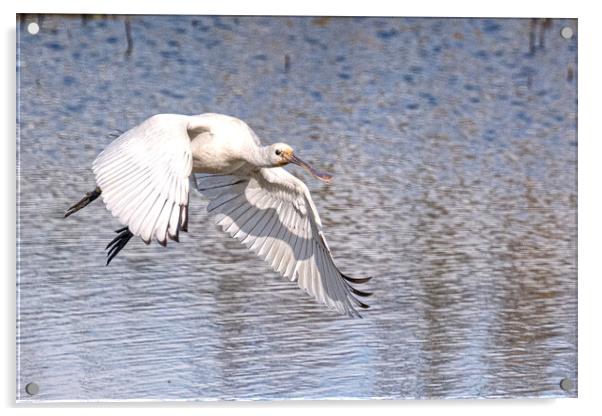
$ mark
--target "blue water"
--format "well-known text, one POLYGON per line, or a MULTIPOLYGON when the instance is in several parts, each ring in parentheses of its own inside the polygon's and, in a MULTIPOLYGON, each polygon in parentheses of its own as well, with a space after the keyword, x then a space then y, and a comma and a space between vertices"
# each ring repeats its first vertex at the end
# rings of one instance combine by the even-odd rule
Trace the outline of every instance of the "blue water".
POLYGON ((115 399, 443 398, 452 397, 573 397, 577 395, 577 271, 576 266, 577 38, 563 39, 558 33, 567 24, 577 33, 577 20, 483 19, 130 16, 130 44, 124 17, 27 16, 18 29, 18 177, 18 352, 17 395, 18 400, 115 399), (65 221, 62 212, 95 186, 90 164, 119 131, 125 131, 156 112, 197 114, 208 111, 231 114, 247 121, 265 143, 286 141, 302 156, 336 177, 331 185, 320 184, 298 169, 290 169, 310 186, 338 266, 350 276, 375 276, 366 289, 374 292, 364 320, 350 320, 325 309, 217 230, 205 212, 207 201, 192 194, 189 233, 166 248, 134 241, 106 268, 104 248, 120 226, 99 201, 65 221), (29 381, 39 384, 40 392, 30 397, 23 388, 29 381), (30 36, 25 27, 31 20, 40 23, 40 33, 30 36), (574 383, 567 393, 558 386, 565 376, 574 383))

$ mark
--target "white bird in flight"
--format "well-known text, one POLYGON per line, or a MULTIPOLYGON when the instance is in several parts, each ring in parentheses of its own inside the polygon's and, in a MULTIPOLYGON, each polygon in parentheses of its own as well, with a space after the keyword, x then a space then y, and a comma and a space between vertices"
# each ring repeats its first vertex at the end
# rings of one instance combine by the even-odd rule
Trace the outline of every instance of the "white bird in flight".
POLYGON ((350 278, 339 271, 323 234, 321 221, 306 184, 281 167, 290 163, 303 167, 320 180, 330 182, 331 176, 318 171, 296 156, 289 145, 282 143, 262 146, 258 137, 245 122, 230 116, 212 113, 191 116, 170 114, 155 115, 118 137, 92 162, 97 187, 65 212, 65 218, 81 209, 101 195, 107 208, 125 227, 117 230, 118 235, 108 246, 107 266, 133 236, 138 236, 148 245, 153 238, 165 247, 168 238, 177 242, 180 230, 187 232, 189 191, 191 185, 211 200, 207 208, 223 231, 239 241, 283 276, 298 283, 299 287, 330 308, 353 317, 360 317, 356 308, 369 308, 358 297, 370 296, 368 292, 360 291, 351 284, 366 283, 370 278, 350 278))

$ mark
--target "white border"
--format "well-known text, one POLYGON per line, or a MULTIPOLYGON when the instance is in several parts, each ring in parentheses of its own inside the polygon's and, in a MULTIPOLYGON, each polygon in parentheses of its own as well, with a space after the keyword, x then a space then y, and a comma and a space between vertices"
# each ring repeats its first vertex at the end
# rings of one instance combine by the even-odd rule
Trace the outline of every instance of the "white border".
POLYGON ((367 2, 330 2, 323 0, 308 0, 295 3, 257 0, 245 1, 194 2, 181 0, 157 1, 90 0, 83 2, 60 0, 23 0, 16 4, 2 2, 3 11, 2 18, 4 38, 2 45, 5 65, 2 65, 5 96, 0 105, 5 135, 2 141, 3 179, 0 183, 3 200, 0 226, 4 233, 0 253, 5 270, 3 277, 3 298, 5 307, 2 322, 4 336, 2 346, 2 405, 14 412, 15 384, 15 105, 15 12, 76 13, 192 14, 351 15, 443 16, 542 17, 579 17, 579 66, 578 70, 579 92, 579 210, 579 399, 527 400, 363 402, 282 402, 131 404, 118 403, 81 405, 75 404, 19 405, 25 413, 40 411, 50 415, 79 414, 82 407, 94 414, 104 414, 109 407, 116 416, 140 407, 148 414, 165 414, 168 408, 177 409, 178 413, 196 414, 209 409, 220 413, 235 414, 243 410, 256 414, 280 414, 283 410, 301 415, 308 411, 329 413, 343 411, 347 414, 364 414, 372 408, 384 414, 398 414, 405 411, 467 415, 484 413, 506 415, 510 412, 525 411, 549 415, 588 414, 590 410, 601 407, 597 399, 600 382, 600 311, 601 276, 598 258, 602 252, 600 218, 602 207, 600 201, 602 153, 600 129, 596 122, 602 107, 597 101, 601 92, 599 78, 602 73, 600 61, 601 16, 591 1, 556 1, 534 2, 507 0, 495 2, 471 2, 466 0, 402 2, 375 0, 367 2))

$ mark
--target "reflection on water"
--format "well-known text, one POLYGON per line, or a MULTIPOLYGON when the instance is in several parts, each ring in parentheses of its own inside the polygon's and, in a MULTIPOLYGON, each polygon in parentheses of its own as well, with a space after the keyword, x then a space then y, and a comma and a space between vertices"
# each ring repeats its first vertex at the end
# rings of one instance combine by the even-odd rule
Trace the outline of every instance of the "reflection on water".
POLYGON ((534 23, 528 20, 341 18, 177 17, 86 18, 53 16, 42 18, 40 34, 32 36, 20 25, 19 73, 20 77, 18 399, 31 400, 23 391, 28 381, 38 382, 41 392, 32 399, 144 399, 384 397, 393 398, 576 396, 559 389, 560 379, 577 377, 576 220, 576 39, 567 40, 558 35, 565 24, 577 29, 574 19, 545 22, 544 43, 531 40, 534 23), (64 221, 63 210, 95 186, 90 164, 117 130, 126 130, 152 114, 166 112, 193 114, 207 111, 228 113, 246 120, 266 142, 286 141, 317 166, 336 175, 332 185, 320 184, 295 167, 290 170, 309 183, 332 249, 344 274, 375 276, 368 289, 374 292, 364 320, 349 320, 330 312, 274 273, 239 244, 220 234, 205 213, 206 201, 196 194, 191 197, 189 233, 167 248, 134 241, 106 268, 103 249, 119 225, 99 202, 64 221))

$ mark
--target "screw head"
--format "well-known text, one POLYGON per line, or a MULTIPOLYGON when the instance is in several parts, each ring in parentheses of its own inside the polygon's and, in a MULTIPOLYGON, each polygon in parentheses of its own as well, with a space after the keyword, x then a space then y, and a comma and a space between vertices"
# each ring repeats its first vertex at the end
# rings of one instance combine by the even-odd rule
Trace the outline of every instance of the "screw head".
POLYGON ((34 382, 29 382, 25 387, 25 391, 30 395, 36 395, 39 391, 39 386, 34 382))
POLYGON ((573 389, 573 385, 572 381, 568 378, 564 378, 560 381, 560 385, 561 389, 567 392, 571 391, 573 389))
POLYGON ((28 23, 27 30, 30 34, 35 35, 39 32, 40 28, 38 24, 34 22, 28 23))
POLYGON ((571 27, 567 26, 562 28, 560 33, 563 38, 566 39, 571 39, 573 35, 573 31, 571 27))

